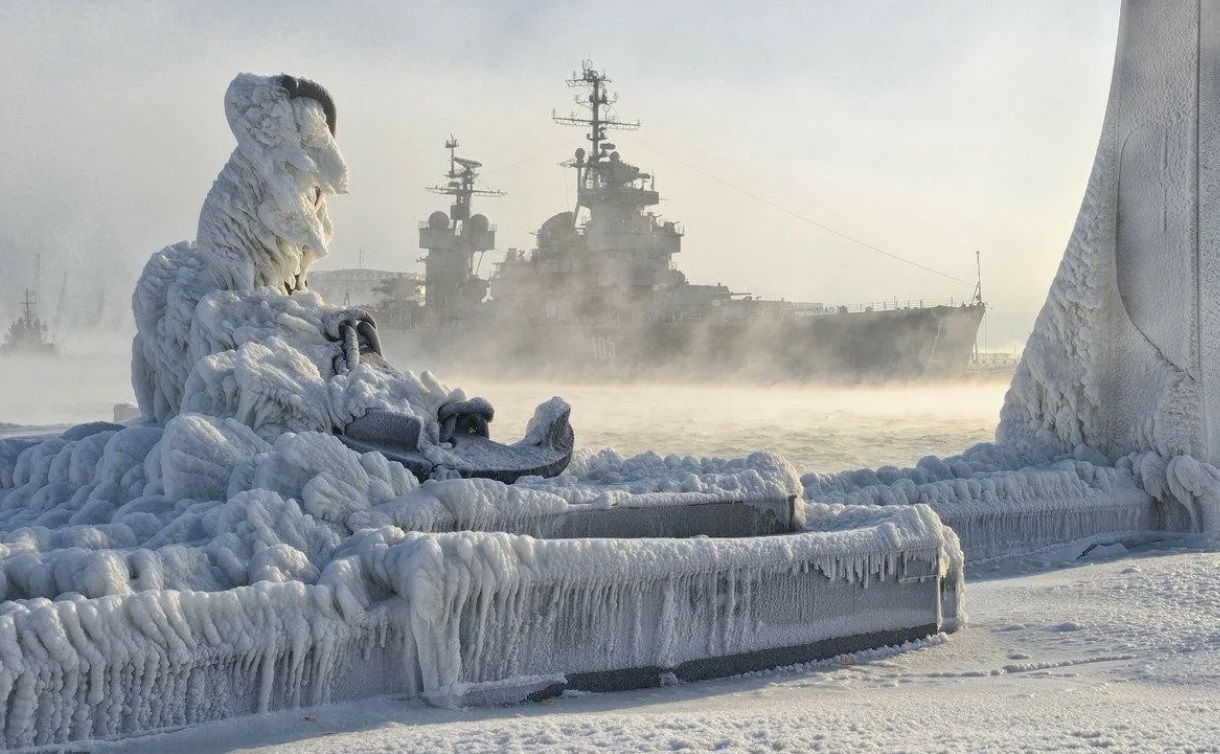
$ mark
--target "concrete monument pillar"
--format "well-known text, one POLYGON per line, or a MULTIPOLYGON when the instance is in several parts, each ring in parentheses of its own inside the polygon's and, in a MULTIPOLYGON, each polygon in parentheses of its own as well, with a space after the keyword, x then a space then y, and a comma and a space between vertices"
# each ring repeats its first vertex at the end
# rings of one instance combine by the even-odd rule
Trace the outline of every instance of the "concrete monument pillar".
POLYGON ((1092 173, 1073 233, 1006 400, 996 438, 1002 441, 1035 439, 1067 449, 1085 443, 1114 459, 1130 453, 1152 450, 1167 456, 1187 454, 1214 464, 1220 463, 1220 0, 1124 0, 1109 101, 1092 173))

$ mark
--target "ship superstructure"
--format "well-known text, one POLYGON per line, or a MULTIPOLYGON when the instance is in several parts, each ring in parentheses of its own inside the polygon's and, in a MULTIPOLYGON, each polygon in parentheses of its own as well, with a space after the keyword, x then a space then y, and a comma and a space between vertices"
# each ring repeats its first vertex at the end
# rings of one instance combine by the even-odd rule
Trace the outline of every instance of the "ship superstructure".
POLYGON ((429 190, 453 197, 450 212, 436 211, 420 227, 426 289, 423 304, 405 329, 383 334, 383 344, 425 369, 452 368, 527 376, 556 375, 603 379, 671 377, 815 380, 900 379, 963 374, 985 309, 980 296, 952 305, 862 307, 857 309, 758 299, 722 285, 692 285, 672 261, 682 250, 683 228, 651 211, 661 201, 653 176, 625 160, 607 132, 640 127, 612 115, 607 76, 587 62, 567 83, 582 92, 575 100, 584 110, 552 120, 586 129, 585 142, 564 165, 576 172, 576 205, 547 219, 537 230, 534 250, 508 250, 487 281, 477 275, 476 256, 495 248, 495 230, 484 215, 472 213, 472 197, 500 195, 497 191, 477 189, 479 162, 457 156, 457 141, 450 137, 447 184, 429 190))
POLYGON ((448 325, 459 319, 462 313, 480 304, 487 293, 487 281, 477 276, 474 269, 474 256, 494 249, 496 231, 485 215, 471 213, 472 196, 501 196, 501 192, 474 188, 480 162, 457 156, 458 141, 451 136, 444 146, 449 150, 449 168, 445 185, 430 187, 431 192, 454 197, 449 212, 435 211, 419 228, 419 246, 427 252, 422 260, 425 267, 425 323, 432 325, 448 325))
POLYGON ((567 84, 588 91, 575 99, 585 112, 552 119, 557 123, 585 127, 588 146, 575 149, 574 157, 563 165, 576 170, 577 206, 548 219, 537 231, 537 247, 531 254, 511 253, 499 265, 491 281, 492 299, 517 308, 536 308, 544 301, 546 318, 591 321, 674 321, 689 317, 691 307, 699 308, 733 297, 725 286, 691 286, 671 261, 681 250, 683 230, 676 222, 664 220, 648 209, 661 202, 654 177, 623 159, 615 144, 606 139, 608 129, 638 129, 639 123, 619 120, 608 111, 614 103, 606 91, 610 79, 587 63, 567 84))

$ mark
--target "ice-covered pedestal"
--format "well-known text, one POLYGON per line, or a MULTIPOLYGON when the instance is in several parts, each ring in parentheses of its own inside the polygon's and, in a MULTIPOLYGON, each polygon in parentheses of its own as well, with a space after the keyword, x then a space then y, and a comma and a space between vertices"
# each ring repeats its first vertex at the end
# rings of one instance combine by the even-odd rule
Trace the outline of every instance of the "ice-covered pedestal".
POLYGON ((244 713, 394 692, 445 705, 515 700, 568 688, 617 688, 660 683, 666 673, 687 680, 742 672, 915 639, 956 626, 962 567, 956 539, 927 506, 880 508, 801 505, 795 471, 769 453, 733 461, 586 454, 563 476, 508 485, 492 480, 417 481, 376 454, 359 455, 323 433, 285 434, 272 446, 235 421, 180 414, 165 426, 83 427, 65 438, 29 443, 0 467, 6 488, 0 492, 0 696, 0 728, 9 747, 117 735, 244 713), (713 516, 705 520, 726 537, 698 535, 687 514, 711 506, 748 508, 735 525, 713 516), (566 516, 614 533, 690 534, 694 536, 571 538, 566 516))

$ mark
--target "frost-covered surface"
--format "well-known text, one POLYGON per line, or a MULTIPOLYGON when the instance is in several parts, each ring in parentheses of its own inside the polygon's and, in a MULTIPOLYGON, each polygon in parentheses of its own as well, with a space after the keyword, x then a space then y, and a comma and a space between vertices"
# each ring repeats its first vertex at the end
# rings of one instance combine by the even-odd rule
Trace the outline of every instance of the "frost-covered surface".
POLYGON ((1213 165, 1220 136, 1220 109, 1211 77, 1199 75, 1220 63, 1220 8, 1198 0, 1165 6, 1152 2, 1124 3, 1111 93, 1096 158, 1074 231, 1008 394, 997 434, 999 441, 1036 440, 1064 451, 1085 443, 1114 460, 1132 453, 1155 452, 1166 457, 1185 454, 1213 463, 1220 460, 1220 379, 1215 363, 1220 341, 1220 265, 1212 207, 1219 193, 1213 165))
POLYGON ((981 444, 959 456, 940 459, 929 456, 907 470, 890 467, 833 474, 806 474, 802 479, 807 500, 858 505, 930 505, 959 536, 968 559, 975 560, 1029 551, 1043 546, 1103 535, 1181 527, 1185 515, 1169 518, 1164 512, 1166 506, 1157 502, 1157 496, 1146 491, 1130 458, 1115 467, 1082 446, 1074 455, 1055 456, 1032 446, 981 444))
POLYGON ((270 444, 239 421, 185 413, 160 426, 83 425, 60 437, 33 442, 0 440, 0 598, 53 598, 71 591, 90 598, 151 588, 220 589, 250 584, 260 579, 314 581, 344 540, 362 529, 392 527, 422 531, 511 528, 511 520, 541 513, 560 514, 571 506, 604 508, 624 504, 674 505, 711 499, 762 500, 786 497, 800 488, 792 468, 771 453, 733 461, 647 457, 624 459, 609 451, 588 457, 556 480, 533 478, 511 486, 489 480, 430 481, 422 485, 401 466, 376 453, 357 454, 328 433, 286 433, 270 444), (139 576, 128 573, 137 559, 139 576))
POLYGON ((1113 464, 1086 446, 1077 446, 1072 453, 1059 453, 1039 443, 983 443, 958 456, 925 458, 909 469, 890 467, 826 474, 809 473, 801 477, 806 500, 861 505, 893 505, 928 504, 959 536, 969 561, 1022 553, 1053 544, 1138 532, 1165 531, 1214 533, 1220 530, 1220 470, 1186 455, 1167 458, 1155 452, 1126 455, 1113 464))
POLYGON ((816 517, 826 531, 751 539, 538 540, 501 533, 457 533, 433 536, 407 534, 398 542, 376 533, 378 547, 363 546, 350 567, 395 582, 376 587, 408 596, 414 636, 408 651, 417 654, 424 695, 433 703, 452 704, 493 686, 518 683, 527 688, 565 674, 630 668, 673 667, 685 661, 938 623, 940 579, 960 584, 960 553, 934 514, 924 506, 882 511, 876 509, 818 510, 816 517))
POLYGON ((145 267, 132 298, 138 333, 133 343, 132 379, 142 415, 161 423, 183 411, 238 419, 270 441, 284 432, 338 430, 373 407, 422 416, 428 429, 422 441, 437 454, 436 410, 443 403, 466 398, 427 375, 399 374, 350 361, 340 337, 340 324, 358 321, 363 314, 328 305, 306 289, 308 268, 325 255, 333 233, 325 198, 348 190, 348 171, 319 101, 304 96, 290 97, 275 77, 240 74, 225 95, 225 113, 238 145, 204 200, 195 241, 180 242, 154 254, 145 267))

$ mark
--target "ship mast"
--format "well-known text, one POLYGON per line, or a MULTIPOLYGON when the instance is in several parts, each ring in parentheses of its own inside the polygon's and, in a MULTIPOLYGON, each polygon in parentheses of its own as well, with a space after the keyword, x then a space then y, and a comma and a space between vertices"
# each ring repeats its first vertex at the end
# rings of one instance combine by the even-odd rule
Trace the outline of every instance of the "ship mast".
POLYGON ((981 288, 981 252, 976 250, 976 284, 973 296, 973 303, 978 304, 983 303, 981 288))
POLYGON ((481 162, 457 156, 458 141, 451 134, 444 147, 449 150, 449 169, 445 176, 448 180, 444 185, 428 187, 429 192, 455 197, 448 215, 442 211, 435 212, 420 227, 420 247, 425 250, 425 313, 432 324, 445 324, 460 318, 464 312, 481 302, 487 290, 487 282, 473 274, 473 257, 494 248, 495 229, 484 215, 471 213, 471 200, 473 196, 503 197, 503 192, 475 188, 481 162))
POLYGON ((588 95, 579 95, 574 98, 575 103, 589 111, 585 118, 574 112, 565 117, 552 114, 553 121, 560 124, 588 127, 586 138, 592 148, 587 154, 583 148, 577 148, 574 160, 563 164, 577 169, 578 199, 578 211, 583 202, 581 191, 600 188, 598 168, 617 145, 606 141, 607 129, 624 130, 637 130, 640 126, 639 121, 628 122, 616 119, 610 112, 610 108, 617 102, 618 97, 609 95, 605 86, 612 81, 605 73, 595 69, 591 61, 585 60, 579 75, 575 73, 567 82, 569 88, 588 87, 588 95))
POLYGON ((477 169, 483 166, 480 162, 456 156, 456 150, 460 145, 456 138, 451 134, 444 147, 450 151, 450 167, 445 176, 448 180, 447 185, 426 187, 429 192, 439 194, 453 196, 455 200, 450 209, 450 218, 453 223, 470 220, 471 196, 503 197, 504 193, 500 191, 475 189, 474 186, 477 179, 477 169))

